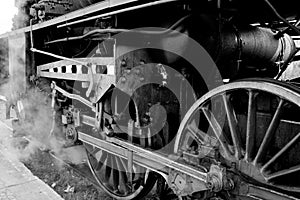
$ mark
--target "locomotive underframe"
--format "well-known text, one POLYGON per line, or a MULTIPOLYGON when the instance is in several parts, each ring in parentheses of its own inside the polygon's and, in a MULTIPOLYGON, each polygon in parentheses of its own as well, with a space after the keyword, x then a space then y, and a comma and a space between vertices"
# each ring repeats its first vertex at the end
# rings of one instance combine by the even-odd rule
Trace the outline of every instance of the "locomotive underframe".
MULTIPOLYGON (((55 26, 61 28, 92 20, 142 8, 176 1, 174 0, 159 1, 140 4, 133 0, 103 1, 94 5, 36 25, 16 31, 12 34, 20 35, 26 46, 26 56, 21 58, 26 65, 25 75, 27 79, 45 78, 51 82, 52 96, 53 124, 57 115, 62 118, 66 138, 72 146, 79 140, 112 155, 128 160, 129 180, 130 185, 133 178, 131 174, 135 164, 160 174, 178 196, 183 197, 197 193, 199 199, 208 198, 223 198, 218 193, 225 192, 242 198, 265 199, 297 199, 300 191, 296 188, 272 187, 262 176, 256 160, 251 164, 247 163, 248 159, 246 154, 246 161, 234 161, 223 155, 222 162, 216 158, 225 152, 208 145, 201 146, 203 152, 208 152, 207 160, 202 158, 202 154, 190 149, 180 150, 180 145, 187 136, 183 135, 185 118, 180 126, 178 133, 170 131, 168 137, 176 139, 171 155, 166 155, 163 151, 153 152, 152 141, 149 137, 136 143, 130 136, 141 135, 145 130, 141 125, 139 115, 146 115, 147 111, 142 101, 156 105, 160 100, 167 105, 168 111, 172 114, 177 112, 177 102, 169 102, 167 97, 150 102, 140 98, 133 99, 138 103, 135 113, 135 122, 128 120, 122 128, 113 126, 118 112, 118 99, 116 98, 108 106, 114 106, 114 111, 107 109, 107 101, 111 101, 111 89, 117 89, 131 97, 135 90, 147 84, 152 76, 158 79, 150 88, 155 95, 162 93, 170 75, 166 69, 167 65, 158 62, 152 62, 148 51, 144 49, 123 55, 119 50, 125 47, 119 44, 113 36, 116 32, 129 31, 125 29, 86 29, 79 26, 80 32, 89 31, 82 35, 62 37, 65 33, 54 32, 54 37, 50 39, 37 36, 45 34, 55 26), (105 57, 77 58, 70 58, 57 55, 60 49, 53 47, 55 53, 48 52, 49 46, 65 42, 76 41, 83 40, 91 34, 97 33, 96 37, 91 37, 92 41, 107 42, 108 52, 105 57), (62 115, 56 112, 54 104, 59 101, 63 103, 62 115), (114 7, 126 5, 128 3, 132 3, 131 7, 114 11, 114 7), (236 172, 234 167, 229 167, 233 162, 240 167, 236 172), (88 127, 86 131, 76 130, 83 126, 88 127), (245 180, 244 174, 253 177, 245 180), (121 137, 123 131, 128 137, 121 137), (103 11, 111 9, 107 14, 103 11), (44 53, 45 57, 38 58, 44 53), (80 20, 70 22, 76 18, 80 20)), ((179 80, 178 88, 179 100, 182 105, 182 116, 176 116, 179 124, 185 113, 188 117, 205 98, 211 99, 219 92, 218 88, 202 96, 206 90, 192 92, 184 89, 186 83, 193 71, 186 74, 183 69, 180 73, 171 75, 175 80, 179 80), (193 96, 188 101, 184 96, 193 96), (195 100, 196 102, 191 109, 189 109, 195 100), (202 99, 196 101, 201 95, 202 99)), ((281 97, 287 97, 289 101, 299 106, 299 92, 291 93, 287 85, 273 84, 277 86, 269 87, 268 80, 254 80, 254 82, 246 83, 247 87, 256 90, 265 89, 270 90, 276 88, 281 92, 281 97)), ((255 41, 261 35, 270 35, 270 32, 259 29, 247 32, 249 27, 245 27, 245 35, 252 34, 255 41)), ((238 49, 242 47, 237 42, 227 47, 234 56, 240 59, 238 49)), ((288 127, 299 126, 299 120, 279 120, 275 118, 276 123, 286 123, 288 127)), ((214 142, 226 149, 221 137, 216 136, 207 139, 210 143, 214 142)), ((245 88, 245 85, 239 83, 222 87, 222 91, 236 87, 240 89, 245 88)), ((235 156, 240 158, 241 150, 236 147, 236 141, 232 140, 232 148, 236 148, 235 156)), ((261 113, 267 121, 272 118, 272 113, 269 109, 267 113, 261 113)), ((227 39, 239 35, 224 31, 227 39)), ((291 44, 291 52, 287 52, 288 56, 279 62, 287 62, 293 49, 291 44)), ((293 169, 286 169, 294 172, 298 172, 300 168, 297 164, 293 169)), ((267 69, 259 67, 255 70, 262 72, 267 69)), ((294 143, 299 139, 299 134, 293 138, 294 143)), ((255 53, 250 56, 266 58, 255 53)), ((101 52, 100 47, 95 49, 95 54, 101 52)), ((239 68, 240 60, 233 64, 239 68)), ((288 128, 282 128, 281 132, 288 132, 288 128)), ((213 129, 220 129, 211 122, 213 129)), ((287 44, 290 38, 283 37, 287 44)), ((264 153, 268 147, 261 147, 264 153)), ((275 129, 276 125, 271 126, 270 130, 275 129)), ((251 132, 248 123, 246 129, 251 132)), ((262 43, 267 37, 258 41, 262 43)), ((261 105, 271 104, 267 101, 261 105)), ((146 96, 147 91, 140 93, 146 96)), ((173 56, 165 56, 171 60, 173 56)), ((14 69, 14 61, 10 63, 14 69)), ((188 19, 184 17, 178 21, 188 19)), ((12 42, 14 37, 9 36, 12 42)), ((270 139, 266 136, 268 144, 270 139)), ((240 38, 245 37, 241 33, 240 38)), ((228 127, 232 131, 234 127, 228 127)), ((248 108, 252 105, 250 101, 248 108)), ((273 40, 269 40, 272 45, 273 40)), ((247 50, 247 45, 243 46, 247 50)), ((147 132, 151 135, 151 131, 147 132)))
MULTIPOLYGON (((204 170, 202 167, 198 168, 192 167, 193 157, 187 158, 192 160, 187 162, 178 156, 178 154, 169 155, 165 155, 162 153, 155 153, 140 146, 121 139, 113 135, 109 136, 108 132, 105 133, 106 137, 95 136, 79 131, 78 134, 75 130, 76 137, 83 142, 108 152, 119 157, 130 160, 129 157, 132 156, 130 167, 134 163, 156 172, 163 176, 165 179, 179 196, 185 196, 197 192, 215 189, 215 192, 223 190, 231 190, 234 188, 234 184, 228 186, 227 184, 233 182, 231 178, 227 178, 226 169, 217 165, 212 164, 209 171, 204 170), (184 188, 178 189, 180 187, 176 181, 179 177, 186 184, 184 188), (216 174, 217 174, 217 178, 215 180, 209 179, 216 174), (221 184, 225 181, 225 185, 221 184)), ((260 187, 250 184, 242 178, 238 182, 246 187, 239 187, 239 189, 236 193, 242 196, 254 196, 257 198, 264 198, 267 196, 273 198, 295 199, 293 197, 269 188, 260 187)), ((52 87, 53 91, 60 93, 71 99, 79 101, 91 109, 96 116, 104 115, 100 119, 104 118, 108 119, 113 116, 97 112, 97 107, 102 106, 101 100, 96 103, 91 102, 96 99, 91 97, 91 101, 81 97, 82 96, 72 94, 59 87, 53 82, 52 87)), ((76 81, 83 82, 88 82, 92 80, 87 73, 84 78, 80 78, 80 76, 61 73, 61 69, 56 72, 51 72, 45 73, 37 72, 42 76, 61 79, 72 80, 72 77, 77 76, 76 81)), ((87 125, 97 130, 102 122, 97 120, 99 117, 94 118, 94 117, 86 115, 77 114, 75 122, 77 128, 83 124, 87 125)), ((70 61, 61 61, 55 63, 43 65, 38 67, 39 70, 44 70, 56 68, 58 64, 71 65, 70 61)), ((100 76, 105 80, 104 76, 109 76, 112 81, 103 88, 105 92, 100 92, 101 95, 98 101, 112 85, 119 85, 114 83, 113 75, 107 75, 101 74, 100 76)), ((177 136, 175 147, 175 153, 181 136, 177 136)), ((96 62, 98 63, 101 58, 95 59, 88 59, 91 63, 96 62)), ((130 134, 139 135, 139 128, 135 128, 134 133, 130 134)), ((120 130, 114 128, 111 132, 115 133, 120 130)), ((107 64, 105 57, 101 62, 107 64)), ((96 72, 96 66, 90 72, 96 72)), ((133 130, 133 127, 128 127, 127 130, 133 130)), ((97 75, 93 74, 95 80, 97 79, 97 75)), ((297 102, 297 99, 290 99, 294 102, 297 102)), ((248 173, 254 173, 251 169, 248 173)), ((244 169, 249 170, 246 165, 244 169)), ((260 88, 260 86, 256 86, 255 88, 260 88)), ((82 61, 86 59, 78 59, 82 61)), ((110 70, 114 71, 118 70, 110 70)))

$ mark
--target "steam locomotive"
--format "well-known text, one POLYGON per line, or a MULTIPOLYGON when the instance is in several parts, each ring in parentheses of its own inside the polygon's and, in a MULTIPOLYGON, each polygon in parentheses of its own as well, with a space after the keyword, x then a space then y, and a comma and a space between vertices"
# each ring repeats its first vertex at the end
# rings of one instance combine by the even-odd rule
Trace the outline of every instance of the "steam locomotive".
MULTIPOLYGON (((17 77, 24 89, 38 87, 51 97, 53 116, 53 127, 58 127, 68 145, 83 145, 86 150, 90 170, 100 187, 116 200, 142 199, 158 183, 181 199, 209 199, 214 200, 247 199, 300 199, 300 145, 299 141, 300 135, 300 70, 298 58, 300 13, 295 0, 258 0, 250 1, 228 0, 44 0, 27 2, 20 7, 18 19, 24 19, 12 32, 0 36, 9 44, 9 65, 12 78, 17 77)), ((50 131, 53 136, 57 134, 54 128, 50 131)))

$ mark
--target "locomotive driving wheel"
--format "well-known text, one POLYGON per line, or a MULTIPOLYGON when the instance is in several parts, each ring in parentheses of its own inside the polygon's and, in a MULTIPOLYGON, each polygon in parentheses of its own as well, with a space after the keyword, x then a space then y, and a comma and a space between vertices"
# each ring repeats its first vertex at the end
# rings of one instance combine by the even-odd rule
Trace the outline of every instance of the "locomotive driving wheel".
POLYGON ((185 116, 180 126, 175 144, 175 152, 182 156, 185 161, 193 165, 197 164, 206 167, 209 171, 209 166, 216 164, 225 168, 227 174, 234 182, 232 189, 225 191, 223 188, 217 191, 208 192, 212 198, 227 199, 265 199, 263 191, 268 191, 269 197, 266 199, 282 199, 279 194, 295 196, 299 197, 300 187, 300 158, 299 154, 300 150, 300 97, 299 88, 293 86, 279 81, 259 79, 254 79, 230 83, 217 88, 209 92, 203 96, 193 105, 185 116))
MULTIPOLYGON (((141 166, 135 163, 130 164, 129 158, 122 158, 100 148, 84 143, 87 151, 88 164, 91 171, 95 179, 100 187, 114 199, 123 200, 141 199, 150 192, 154 185, 157 179, 157 175, 153 172, 148 169, 141 166)), ((128 131, 126 125, 121 123, 127 121, 132 118, 129 113, 134 117, 133 124, 137 117, 138 117, 137 106, 127 106, 123 112, 128 113, 128 116, 122 118, 126 118, 121 121, 123 122, 118 122, 117 130, 121 131, 121 133, 114 133, 113 136, 99 134, 94 135, 94 136, 105 140, 106 137, 116 137, 125 140, 129 140, 134 143, 140 145, 142 139, 134 136, 130 139, 127 133, 128 131), (118 127, 123 124, 125 126, 118 127)), ((129 105, 134 105, 133 101, 130 101, 129 105)))
POLYGON ((99 148, 92 146, 88 144, 84 144, 87 150, 88 163, 92 173, 97 182, 102 189, 111 196, 115 199, 122 200, 139 199, 146 195, 152 188, 156 181, 155 176, 151 171, 138 165, 134 164, 132 168, 132 173, 129 173, 127 159, 119 157, 99 148), (131 179, 133 181, 128 181, 131 179))

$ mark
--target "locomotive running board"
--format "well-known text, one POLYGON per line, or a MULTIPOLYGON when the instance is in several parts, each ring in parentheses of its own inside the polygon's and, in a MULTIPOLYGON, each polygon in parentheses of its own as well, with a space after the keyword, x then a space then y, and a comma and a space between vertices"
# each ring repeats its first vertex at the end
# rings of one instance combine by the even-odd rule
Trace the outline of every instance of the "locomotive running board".
POLYGON ((207 173, 199 171, 200 170, 187 166, 176 161, 159 154, 140 147, 134 145, 116 138, 109 138, 105 141, 81 132, 78 132, 78 139, 89 144, 109 152, 117 156, 123 157, 123 158, 127 159, 129 150, 133 152, 133 161, 138 164, 142 166, 150 169, 159 173, 164 173, 162 174, 168 175, 168 168, 175 169, 173 170, 179 171, 203 182, 207 182, 207 173))

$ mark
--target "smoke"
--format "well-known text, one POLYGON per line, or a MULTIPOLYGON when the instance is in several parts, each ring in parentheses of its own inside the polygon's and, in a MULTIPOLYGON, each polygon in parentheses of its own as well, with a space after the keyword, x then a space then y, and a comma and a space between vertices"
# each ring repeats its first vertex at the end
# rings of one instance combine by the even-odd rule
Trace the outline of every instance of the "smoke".
MULTIPOLYGON (((30 159, 31 155, 35 153, 38 149, 49 150, 53 150, 59 152, 59 150, 64 145, 59 143, 58 139, 51 137, 50 132, 53 126, 52 119, 52 112, 49 97, 43 93, 36 88, 28 90, 20 96, 19 100, 13 100, 16 112, 19 120, 14 122, 13 125, 14 131, 13 135, 15 139, 12 146, 19 151, 20 155, 19 155, 22 160, 30 159), (24 145, 24 137, 26 141, 26 145, 24 145), (15 103, 19 101, 23 104, 15 103)), ((13 86, 14 88, 18 88, 18 86, 13 86)))
MULTIPOLYGON (((59 114, 59 110, 57 104, 55 107, 57 113, 53 119, 53 110, 51 106, 51 95, 50 82, 49 80, 39 81, 39 87, 34 84, 26 84, 25 69, 25 63, 18 54, 18 50, 9 55, 13 55, 19 56, 16 62, 10 63, 10 68, 15 68, 14 70, 10 69, 10 75, 8 81, 0 86, 0 95, 4 95, 8 101, 6 103, 14 108, 10 110, 16 115, 10 117, 18 118, 18 120, 13 120, 13 126, 14 130, 13 137, 8 148, 10 158, 20 159, 21 161, 30 160, 35 153, 40 150, 45 150, 54 152, 54 154, 70 163, 77 164, 82 163, 84 156, 82 153, 84 150, 77 148, 65 148, 67 142, 66 141, 62 129, 61 118, 59 114)), ((13 48, 10 47, 10 51, 14 51, 13 48)))
POLYGON ((30 6, 35 3, 35 0, 15 0, 15 5, 18 9, 18 13, 14 16, 13 21, 13 29, 16 29, 24 27, 28 25, 29 19, 30 6))
MULTIPOLYGON (((16 112, 16 117, 20 119, 14 123, 13 122, 15 131, 13 135, 14 139, 9 147, 8 146, 11 157, 16 157, 23 160, 30 159, 33 154, 39 149, 48 150, 53 152, 60 157, 68 159, 69 162, 76 164, 82 159, 78 149, 73 150, 70 148, 67 152, 64 147, 66 142, 62 130, 60 122, 59 115, 57 115, 55 121, 58 124, 53 124, 53 111, 51 107, 50 82, 47 80, 43 87, 49 88, 45 91, 41 91, 36 85, 27 85, 28 79, 26 71, 25 54, 25 38, 23 37, 18 38, 0 39, 0 90, 0 94, 6 97, 8 106, 12 106, 16 112), (2 79, 1 77, 5 77, 7 79, 2 79), (53 130, 52 134, 50 135, 51 130, 53 130), (21 104, 17 102, 23 102, 21 104)), ((29 10, 31 5, 37 2, 34 0, 16 0, 15 5, 18 9, 18 13, 13 20, 13 28, 16 29, 28 25, 29 17, 29 10)))
POLYGON ((51 107, 51 99, 48 94, 41 91, 37 88, 34 88, 27 91, 26 94, 21 97, 21 99, 23 106, 23 111, 25 114, 25 119, 21 120, 15 124, 15 129, 14 138, 27 138, 27 144, 23 145, 24 141, 18 142, 18 140, 13 144, 14 148, 18 149, 18 155, 20 159, 25 160, 30 159, 33 154, 38 150, 45 150, 53 152, 56 156, 70 163, 75 164, 79 164, 83 161, 84 155, 82 155, 83 149, 77 148, 65 148, 67 143, 64 137, 58 115, 57 114, 54 120, 53 117, 53 111, 51 107), (53 124, 53 119, 55 122, 53 124))

